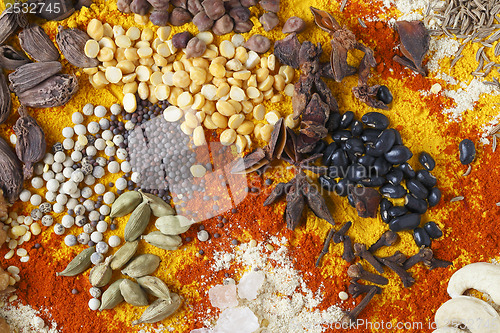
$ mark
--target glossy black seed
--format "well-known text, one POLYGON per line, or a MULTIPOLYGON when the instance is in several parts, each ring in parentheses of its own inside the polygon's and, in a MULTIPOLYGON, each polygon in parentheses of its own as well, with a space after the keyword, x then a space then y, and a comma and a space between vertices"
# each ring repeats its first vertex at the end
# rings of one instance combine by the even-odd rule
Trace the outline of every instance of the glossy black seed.
POLYGON ((341 177, 342 178, 345 176, 346 170, 348 168, 344 167, 346 168, 335 166, 330 166, 329 168, 328 166, 328 171, 327 175, 331 178, 337 178, 341 177))
POLYGON ((341 149, 337 149, 336 151, 331 154, 331 157, 329 161, 329 165, 340 167, 346 167, 350 164, 349 163, 346 153, 341 149))
POLYGON ((393 128, 389 130, 393 131, 395 134, 395 144, 398 145, 403 145, 403 141, 401 135, 399 131, 393 128))
POLYGON ((389 223, 389 227, 391 230, 396 232, 404 230, 411 230, 416 228, 420 225, 421 217, 419 214, 413 213, 412 214, 408 214, 391 219, 389 223))
POLYGON ((427 199, 429 206, 429 207, 433 207, 437 205, 440 202, 442 194, 438 187, 433 187, 429 192, 427 199))
POLYGON ((381 217, 383 222, 388 223, 391 218, 388 213, 389 209, 394 206, 393 205, 388 199, 384 198, 382 198, 380 204, 380 211, 381 217))
POLYGON ((326 190, 331 192, 335 190, 337 183, 337 182, 335 179, 328 177, 324 175, 321 175, 318 179, 318 181, 321 187, 326 190))
POLYGON ((413 237, 416 244, 419 247, 425 246, 426 247, 430 247, 432 242, 430 237, 426 231, 422 228, 418 228, 414 229, 413 237))
POLYGON ((377 187, 381 186, 386 183, 386 179, 383 177, 373 176, 368 178, 360 180, 358 183, 364 186, 369 187, 377 187))
POLYGON ((353 112, 351 111, 347 111, 341 116, 340 127, 340 128, 345 129, 349 127, 354 119, 355 116, 353 112))
POLYGON ((382 153, 380 150, 376 149, 373 143, 367 143, 366 148, 366 154, 370 156, 377 157, 381 156, 385 153, 382 153))
POLYGON ((322 161, 323 165, 328 166, 332 163, 331 162, 332 154, 339 148, 337 144, 334 142, 332 142, 324 149, 323 154, 322 161))
POLYGON ((330 115, 326 125, 326 127, 330 133, 336 130, 340 127, 341 117, 341 115, 337 112, 332 112, 334 113, 330 113, 330 115))
POLYGON ((476 151, 474 144, 471 140, 467 139, 465 139, 460 142, 459 147, 459 154, 460 160, 463 165, 465 165, 469 164, 475 159, 476 151))
POLYGON ((407 193, 406 189, 402 186, 398 185, 387 184, 379 188, 380 193, 384 196, 392 198, 400 198, 404 197, 407 193))
POLYGON ((311 150, 311 155, 322 153, 324 153, 325 149, 327 148, 328 144, 325 140, 319 140, 316 144, 312 151, 311 150))
POLYGON ((403 172, 405 180, 406 179, 410 179, 415 178, 416 174, 416 173, 409 163, 404 163, 397 167, 397 169, 401 170, 403 172))
POLYGON ((414 213, 423 214, 427 211, 428 206, 426 200, 417 198, 413 195, 409 194, 405 196, 405 207, 410 211, 414 213))
POLYGON ((423 228, 432 239, 437 239, 443 236, 443 233, 439 227, 435 222, 431 221, 427 223, 426 223, 423 228))
POLYGON ((428 196, 429 192, 427 188, 421 182, 416 179, 411 179, 406 181, 406 186, 410 193, 412 193, 416 197, 420 199, 426 199, 428 196))
POLYGON ((437 180, 429 171, 425 170, 418 170, 416 173, 416 179, 422 183, 422 184, 428 188, 432 188, 433 187, 437 184, 437 180))
POLYGON ((356 207, 352 193, 353 192, 348 192, 347 196, 348 202, 351 206, 355 208, 356 207))
POLYGON ((357 163, 361 164, 365 166, 372 166, 374 163, 376 159, 374 156, 366 155, 365 155, 358 157, 357 162, 357 163))
POLYGON ((408 147, 407 147, 403 145, 394 145, 389 151, 384 154, 385 159, 389 162, 393 164, 400 164, 404 163, 410 159, 413 155, 408 147))
POLYGON ((363 123, 358 120, 354 120, 351 125, 351 133, 354 135, 352 136, 359 137, 363 132, 363 123))
POLYGON ((363 142, 370 142, 374 143, 382 132, 381 130, 371 128, 367 128, 366 130, 365 128, 360 137, 361 138, 363 142))
POLYGON ((395 142, 396 136, 395 137, 395 132, 391 130, 384 130, 375 142, 374 146, 376 150, 380 151, 380 156, 385 153, 389 151, 393 146, 395 142))
POLYGON ((373 170, 377 176, 385 176, 390 170, 392 166, 388 161, 386 161, 384 157, 377 157, 373 165, 373 170))
POLYGON ((347 152, 356 155, 362 155, 365 151, 365 146, 361 139, 355 138, 350 138, 342 144, 342 148, 347 152))
POLYGON ((341 179, 337 184, 335 191, 339 196, 343 197, 347 196, 348 192, 348 188, 351 183, 345 178, 343 179, 341 179))
POLYGON ((361 120, 365 125, 373 128, 382 130, 386 129, 389 125, 389 119, 383 114, 379 112, 369 112, 362 116, 361 120))
POLYGON ((376 94, 376 98, 381 101, 385 104, 389 104, 393 101, 393 97, 392 94, 387 86, 383 85, 379 87, 376 94))
POLYGON ((418 159, 420 163, 426 170, 431 171, 434 169, 436 164, 434 159, 433 158, 429 153, 425 152, 421 152, 419 155, 418 159))
POLYGON ((402 216, 408 213, 408 209, 404 206, 393 206, 388 210, 389 216, 394 217, 402 216))
POLYGON ((349 166, 347 170, 347 179, 353 182, 357 182, 361 180, 369 177, 367 168, 364 166, 360 164, 354 164, 350 166, 349 166))
POLYGON ((343 129, 339 130, 338 130, 332 133, 332 138, 334 141, 339 143, 345 141, 350 138, 352 138, 352 134, 351 131, 347 130, 341 130, 343 129))
POLYGON ((388 182, 394 185, 396 185, 400 184, 403 179, 404 175, 402 171, 398 169, 394 169, 391 171, 385 176, 388 182))

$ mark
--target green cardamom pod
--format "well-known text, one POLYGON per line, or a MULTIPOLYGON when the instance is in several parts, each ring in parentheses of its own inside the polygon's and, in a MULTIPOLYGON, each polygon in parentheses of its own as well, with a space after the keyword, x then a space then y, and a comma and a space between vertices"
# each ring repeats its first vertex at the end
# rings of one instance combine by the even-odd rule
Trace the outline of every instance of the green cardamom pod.
POLYGON ((154 323, 165 319, 170 316, 178 310, 182 303, 181 297, 175 293, 171 293, 171 300, 159 299, 155 300, 143 313, 139 319, 132 322, 132 325, 137 325, 143 323, 154 323))
POLYGON ((10 203, 14 203, 18 199, 20 194, 23 189, 23 176, 21 163, 14 152, 4 139, 0 137, 0 187, 3 191, 5 197, 10 203))
POLYGON ((67 74, 57 74, 52 76, 36 86, 21 93, 17 94, 18 97, 21 104, 29 107, 40 108, 47 108, 65 105, 78 90, 79 86, 76 76, 67 74))
POLYGON ((146 293, 141 289, 140 285, 130 280, 124 279, 120 285, 120 290, 122 295, 125 301, 129 304, 136 306, 146 306, 149 304, 146 293))
POLYGON ((157 219, 155 223, 156 228, 166 235, 178 235, 183 233, 187 231, 190 227, 192 223, 189 219, 183 216, 179 215, 171 215, 167 216, 164 216, 157 219))
POLYGON ((175 210, 166 202, 160 198, 154 195, 140 191, 142 195, 146 198, 150 200, 150 205, 152 212, 154 216, 159 217, 175 214, 175 210))
POLYGON ((40 83, 49 78, 53 75, 59 73, 62 69, 62 64, 58 61, 53 61, 49 62, 41 62, 29 63, 19 67, 13 72, 8 76, 10 83, 10 89, 18 94, 32 88, 36 86, 40 83))
POLYGON ((0 124, 6 121, 9 116, 11 112, 12 106, 12 100, 11 95, 9 89, 7 85, 7 81, 5 75, 3 74, 3 70, 0 70, 0 124))
POLYGON ((133 278, 138 278, 153 273, 158 267, 161 261, 160 257, 152 254, 143 254, 138 256, 131 260, 125 268, 121 271, 123 274, 133 278))
POLYGON ((144 240, 148 243, 156 247, 167 250, 173 251, 178 249, 182 244, 182 240, 180 236, 176 235, 165 235, 161 232, 155 231, 141 237, 144 240))
POLYGON ((111 257, 106 258, 105 262, 97 265, 91 269, 89 276, 89 280, 90 284, 94 287, 103 287, 107 285, 111 279, 112 275, 112 270, 109 266, 109 262, 112 260, 113 256, 109 256, 111 257))
POLYGON ((137 250, 139 242, 138 240, 131 242, 127 242, 118 249, 110 263, 110 266, 112 270, 117 270, 123 267, 135 254, 137 250))
POLYGON ((14 13, 13 6, 9 9, 5 9, 0 16, 0 44, 3 44, 16 30, 19 26, 19 19, 24 20, 26 19, 20 16, 26 16, 22 12, 18 13, 14 13))
POLYGON ((121 293, 120 288, 120 284, 124 279, 119 279, 111 284, 102 295, 101 298, 101 305, 99 309, 99 311, 101 311, 107 309, 112 309, 122 302, 124 301, 124 299, 121 293))
POLYGON ((41 62, 56 61, 59 59, 59 52, 50 38, 44 30, 39 25, 32 23, 23 29, 18 35, 20 44, 23 50, 34 59, 41 62))
POLYGON ((142 197, 140 193, 136 191, 130 191, 122 194, 116 199, 112 205, 110 214, 110 218, 122 217, 132 212, 142 201, 142 197))
POLYGON ((84 51, 85 45, 90 38, 87 33, 83 31, 76 28, 69 29, 65 29, 61 25, 58 28, 58 33, 56 36, 56 41, 59 48, 64 56, 68 61, 68 62, 77 67, 85 68, 96 67, 100 64, 98 60, 87 57, 84 51))
POLYGON ((171 294, 167 285, 160 279, 156 277, 152 276, 143 276, 145 277, 138 278, 137 281, 142 288, 147 291, 151 295, 161 299, 167 300, 171 300, 171 294))
POLYGON ((83 272, 91 266, 91 262, 90 258, 92 254, 96 251, 94 246, 86 249, 81 252, 69 263, 65 269, 61 272, 56 273, 57 276, 74 276, 83 272))
POLYGON ((23 65, 31 62, 24 54, 23 52, 17 50, 9 45, 2 45, 0 48, 0 67, 9 70, 14 70, 23 65))
POLYGON ((24 175, 24 179, 31 179, 33 172, 33 165, 45 157, 46 148, 46 144, 44 131, 34 118, 33 118, 27 113, 27 109, 22 105, 17 112, 20 116, 13 127, 13 129, 17 137, 16 150, 17 157, 24 163, 23 171, 24 175))
POLYGON ((130 217, 125 227, 124 233, 124 237, 125 241, 133 241, 140 237, 143 233, 147 227, 149 223, 151 214, 151 210, 148 201, 144 201, 135 208, 130 217))

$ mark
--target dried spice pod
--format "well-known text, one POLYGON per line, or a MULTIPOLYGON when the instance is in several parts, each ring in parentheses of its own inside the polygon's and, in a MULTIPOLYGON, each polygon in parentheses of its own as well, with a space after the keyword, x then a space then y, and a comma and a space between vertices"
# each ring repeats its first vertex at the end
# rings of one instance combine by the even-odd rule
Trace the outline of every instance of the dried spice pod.
POLYGON ((31 62, 25 55, 24 53, 15 49, 9 45, 2 45, 0 48, 0 67, 9 70, 14 70, 23 65, 31 62))
POLYGON ((117 198, 112 205, 111 209, 110 218, 122 217, 130 213, 142 202, 143 198, 140 192, 134 191, 131 191, 124 193, 117 198))
POLYGON ((5 75, 4 75, 2 70, 0 68, 0 124, 2 123, 9 117, 11 110, 12 105, 12 101, 9 89, 7 85, 7 81, 5 75))
POLYGON ((162 199, 152 194, 143 192, 139 190, 139 191, 142 195, 144 198, 149 200, 150 204, 151 211, 154 216, 159 217, 171 215, 175 214, 175 210, 171 207, 169 203, 166 202, 162 199))
POLYGON ((141 287, 147 291, 150 294, 161 299, 171 300, 171 294, 169 289, 167 285, 160 279, 156 277, 152 276, 143 276, 145 277, 138 278, 137 281, 141 287))
POLYGON ((161 261, 160 257, 156 255, 152 254, 143 254, 138 256, 131 260, 125 268, 121 270, 122 274, 126 275, 133 278, 139 278, 150 274, 154 272, 158 268, 161 261))
POLYGON ((99 311, 101 311, 105 309, 112 309, 122 302, 124 301, 124 297, 122 295, 120 289, 120 283, 126 279, 119 279, 111 284, 102 295, 101 300, 101 305, 99 309, 99 311))
POLYGON ((69 263, 65 269, 61 272, 56 273, 57 276, 74 276, 83 272, 91 266, 91 262, 90 258, 92 254, 96 251, 95 246, 87 248, 80 253, 69 263))
POLYGON ((140 241, 136 241, 132 242, 127 242, 122 246, 120 248, 115 254, 113 258, 113 260, 111 260, 110 265, 111 269, 116 270, 122 268, 134 255, 136 253, 139 242, 140 241))
POLYGON ((120 284, 120 291, 125 301, 129 304, 136 306, 147 306, 148 304, 147 296, 145 292, 138 283, 132 281, 124 278, 120 284))
POLYGON ((0 16, 0 44, 3 44, 15 31, 19 27, 19 23, 22 18, 20 17, 25 15, 22 13, 16 13, 12 10, 5 9, 0 16))
POLYGON ((90 38, 86 32, 76 28, 69 28, 65 30, 63 26, 59 26, 57 35, 56 36, 56 41, 59 48, 66 59, 74 66, 82 68, 89 68, 99 66, 99 60, 87 57, 84 51, 86 43, 90 38))
POLYGON ((25 180, 31 178, 33 173, 33 165, 44 157, 46 149, 46 144, 44 131, 36 121, 36 120, 29 115, 25 107, 21 106, 18 111, 20 117, 16 122, 13 129, 17 136, 16 153, 18 157, 24 164, 23 171, 25 180))
POLYGON ((396 21, 396 27, 400 37, 401 43, 400 49, 404 56, 402 57, 395 55, 393 59, 397 62, 425 76, 427 75, 427 70, 422 65, 423 58, 429 50, 430 36, 422 21, 396 21))
POLYGON ((28 63, 19 67, 13 72, 8 76, 10 83, 10 89, 17 94, 21 93, 36 86, 47 79, 54 75, 58 73, 62 70, 62 66, 60 62, 56 61, 49 62, 42 62, 28 63))
POLYGON ((143 313, 139 319, 132 322, 132 325, 137 325, 143 323, 154 323, 162 320, 166 318, 175 313, 182 303, 181 297, 175 293, 171 293, 171 300, 162 299, 158 299, 151 304, 143 313))
POLYGON ((14 152, 6 142, 0 137, 0 187, 3 191, 6 199, 11 203, 13 203, 18 199, 23 187, 23 181, 22 166, 14 152))
POLYGON ((125 241, 130 242, 136 240, 144 232, 147 227, 149 223, 151 213, 151 209, 148 201, 144 201, 136 207, 129 218, 125 227, 124 233, 124 237, 125 241))
POLYGON ((61 106, 67 103, 78 90, 79 86, 76 76, 67 74, 56 74, 38 85, 18 95, 21 104, 30 107, 39 108, 43 108, 61 106))
POLYGON ((45 62, 48 61, 57 61, 59 58, 59 52, 50 38, 44 30, 38 25, 33 23, 23 28, 24 29, 18 35, 21 47, 30 56, 37 61, 45 62))

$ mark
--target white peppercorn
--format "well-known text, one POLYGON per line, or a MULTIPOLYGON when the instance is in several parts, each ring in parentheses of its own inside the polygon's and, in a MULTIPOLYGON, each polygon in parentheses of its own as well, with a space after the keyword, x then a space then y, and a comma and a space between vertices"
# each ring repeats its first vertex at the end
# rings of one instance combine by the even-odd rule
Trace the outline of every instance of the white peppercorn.
POLYGON ((58 194, 56 198, 56 202, 62 205, 64 205, 68 202, 68 198, 65 194, 59 193, 61 194, 58 194))
POLYGON ((110 130, 107 130, 103 131, 101 135, 104 140, 112 140, 113 136, 113 134, 110 130))
POLYGON ((71 127, 66 127, 62 129, 62 134, 64 138, 72 138, 74 134, 74 129, 71 127))
POLYGON ((120 172, 120 164, 116 161, 111 161, 108 165, 107 167, 109 172, 113 174, 120 172))
POLYGON ((77 204, 74 208, 73 210, 76 215, 84 215, 86 213, 86 209, 84 205, 80 204, 77 204))
MULTIPOLYGON (((96 265, 100 263, 104 260, 104 256, 101 254, 96 252, 92 254, 90 259, 93 264, 96 265)), ((90 304, 90 301, 89 302, 90 304)))
POLYGON ((57 214, 62 213, 64 210, 64 206, 58 203, 55 203, 53 206, 53 212, 57 214))
POLYGON ((97 153, 97 149, 93 146, 90 146, 86 147, 86 152, 87 156, 91 156, 91 157, 96 155, 97 153))
POLYGON ((209 238, 209 233, 205 230, 200 230, 197 234, 198 241, 199 240, 203 242, 208 240, 209 238))
POLYGON ((74 150, 77 151, 81 152, 86 147, 84 146, 79 142, 77 140, 74 145, 74 150))
POLYGON ((43 159, 43 161, 45 164, 49 164, 50 165, 54 163, 54 155, 51 153, 46 153, 43 159))
POLYGON ((105 205, 102 205, 99 209, 99 213, 102 215, 106 216, 110 214, 110 210, 111 210, 109 206, 105 205))
POLYGON ((83 181, 85 176, 84 176, 83 172, 79 169, 77 169, 73 171, 71 175, 71 180, 75 182, 75 183, 79 183, 83 181))
POLYGON ((89 186, 93 185, 94 183, 95 185, 95 178, 94 176, 89 174, 85 176, 84 183, 89 186))
POLYGON ((90 234, 95 231, 95 227, 91 226, 93 225, 89 223, 83 225, 83 231, 88 234, 90 234))
POLYGON ((64 239, 65 244, 70 247, 78 244, 76 237, 76 236, 69 234, 71 235, 66 235, 64 239))
POLYGON ((57 195, 56 193, 51 191, 47 191, 45 194, 45 198, 47 201, 52 203, 56 201, 57 195))
POLYGON ((33 194, 35 195, 32 195, 30 199, 30 203, 34 206, 36 206, 40 205, 42 201, 42 197, 38 194, 33 194))
POLYGON ((76 183, 70 180, 63 184, 63 192, 66 194, 70 195, 76 192, 78 188, 77 187, 76 183))
POLYGON ((70 179, 74 171, 74 169, 70 167, 65 167, 67 168, 64 168, 63 172, 62 172, 65 178, 70 179))
POLYGON ((85 126, 81 124, 78 124, 73 127, 75 128, 73 128, 76 135, 85 135, 87 132, 87 130, 85 126))
POLYGON ((125 173, 127 173, 131 171, 132 169, 130 162, 126 161, 123 161, 120 166, 122 171, 125 173))
POLYGON ((106 192, 103 196, 103 200, 105 204, 112 205, 115 200, 115 194, 112 192, 106 192))
POLYGON ((133 172, 131 175, 131 181, 132 181, 137 184, 137 183, 141 181, 140 180, 141 178, 140 173, 136 172, 133 172))
POLYGON ((118 148, 120 149, 117 149, 116 153, 116 157, 121 160, 125 160, 127 158, 128 154, 126 150, 127 149, 122 148, 118 148))
POLYGON ((96 158, 96 162, 97 162, 99 166, 103 167, 107 165, 107 160, 103 157, 98 157, 96 158))
POLYGON ((114 146, 107 146, 104 151, 105 155, 109 156, 110 157, 115 155, 116 151, 116 147, 114 146))
POLYGON ((44 183, 43 179, 39 177, 34 177, 33 179, 32 177, 31 183, 33 187, 33 188, 37 189, 41 189, 39 188, 43 187, 44 183))
POLYGON ((62 173, 63 172, 58 172, 60 173, 56 173, 55 177, 55 181, 56 180, 60 183, 62 183, 66 181, 66 179, 62 173))
POLYGON ((70 215, 64 215, 61 220, 61 224, 66 228, 71 228, 75 223, 75 218, 70 215))
POLYGON ((127 187, 127 181, 126 179, 121 177, 122 178, 118 178, 115 182, 115 187, 119 190, 125 190, 127 187))
POLYGON ((90 221, 92 222, 96 222, 99 221, 100 213, 97 211, 96 210, 92 210, 89 214, 88 216, 90 221))
POLYGON ((90 212, 90 211, 94 210, 95 206, 95 202, 93 200, 89 199, 88 199, 83 202, 83 206, 84 206, 86 210, 90 212))
POLYGON ((91 240, 96 243, 100 242, 103 238, 103 237, 102 233, 98 232, 99 231, 95 231, 91 233, 91 240))
POLYGON ((108 227, 108 226, 107 222, 103 221, 99 221, 96 226, 96 230, 99 232, 103 233, 107 231, 108 227))
POLYGON ((65 227, 58 223, 54 225, 54 233, 57 235, 63 235, 65 232, 65 227))
POLYGON ((103 194, 105 191, 105 186, 102 184, 99 183, 94 186, 94 192, 99 195, 103 194))
POLYGON ((95 166, 97 167, 94 167, 92 174, 94 177, 99 179, 105 175, 105 171, 103 167, 99 166, 95 166))
MULTIPOLYGON (((54 155, 54 161, 58 163, 62 163, 66 160, 66 156, 64 152, 56 152, 54 155)), ((53 168, 54 166, 55 162, 52 166, 53 168)), ((57 171, 53 170, 56 172, 59 172, 57 171)))
POLYGON ((108 242, 109 246, 114 248, 120 245, 121 241, 120 237, 116 235, 113 235, 109 237, 108 242))
POLYGON ((83 114, 87 116, 91 116, 93 114, 94 106, 90 103, 89 103, 85 105, 82 110, 83 114))
POLYGON ((77 111, 72 114, 72 120, 73 124, 77 125, 82 123, 84 119, 83 114, 77 111))
POLYGON ((48 181, 52 179, 54 179, 55 175, 55 173, 51 170, 50 170, 46 172, 42 175, 43 180, 48 181))
POLYGON ((75 151, 71 153, 71 157, 72 161, 77 162, 81 161, 81 160, 83 156, 83 154, 79 151, 75 151))
POLYGON ((65 161, 62 163, 64 167, 71 167, 75 164, 74 163, 70 156, 67 156, 65 161))
POLYGON ((44 215, 41 220, 42 225, 48 227, 52 225, 53 223, 53 217, 50 215, 44 215))
POLYGON ((87 223, 87 218, 85 216, 81 215, 77 215, 75 218, 75 225, 77 225, 79 227, 84 227, 87 223))
MULTIPOLYGON (((63 167, 62 162, 57 162, 53 163, 51 167, 52 171, 54 171, 56 174, 61 172, 63 169, 63 167)), ((62 154, 64 154, 63 152, 62 154)), ((57 153, 56 154, 57 156, 57 153)), ((65 160, 65 157, 64 158, 65 160)))
POLYGON ((90 236, 86 233, 82 233, 77 236, 77 241, 81 244, 86 245, 90 240, 90 236))
POLYGON ((87 125, 87 129, 89 133, 94 134, 98 133, 100 130, 100 124, 94 121, 92 122, 91 122, 87 125))
POLYGON ((93 194, 93 192, 91 188, 87 186, 88 187, 84 187, 81 191, 81 196, 86 199, 90 198, 93 194))
POLYGON ((28 202, 31 196, 31 192, 30 191, 25 189, 21 192, 19 197, 22 202, 28 202))
POLYGON ((122 143, 124 142, 124 137, 121 135, 119 134, 114 136, 112 141, 113 141, 114 144, 118 146, 122 143))
POLYGON ((110 123, 108 119, 104 118, 103 118, 99 120, 99 124, 101 129, 104 130, 105 130, 109 129, 110 125, 110 123))
POLYGON ((73 210, 78 205, 78 201, 75 199, 69 199, 66 205, 66 206, 68 209, 72 209, 73 210))
POLYGON ((89 290, 90 295, 95 298, 100 298, 100 297, 102 293, 100 289, 96 287, 91 287, 89 290))
POLYGON ((129 121, 128 120, 125 124, 125 129, 130 131, 130 130, 134 129, 135 125, 133 122, 129 121))
POLYGON ((101 241, 96 244, 96 251, 103 254, 107 253, 109 249, 109 245, 105 242, 103 241, 101 241))
POLYGON ((80 197, 81 190, 77 188, 76 192, 72 194, 70 194, 71 199, 72 198, 79 199, 80 197))
POLYGON ((100 118, 104 118, 107 112, 107 111, 105 107, 101 105, 100 105, 94 108, 94 115, 100 118))

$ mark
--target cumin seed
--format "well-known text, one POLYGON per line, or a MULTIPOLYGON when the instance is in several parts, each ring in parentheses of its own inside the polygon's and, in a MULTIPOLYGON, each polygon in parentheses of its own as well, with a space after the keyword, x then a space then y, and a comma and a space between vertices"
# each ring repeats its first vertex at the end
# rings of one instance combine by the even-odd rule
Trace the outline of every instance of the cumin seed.
POLYGON ((463 196, 459 196, 452 198, 450 201, 450 202, 454 202, 461 201, 465 199, 463 196))

